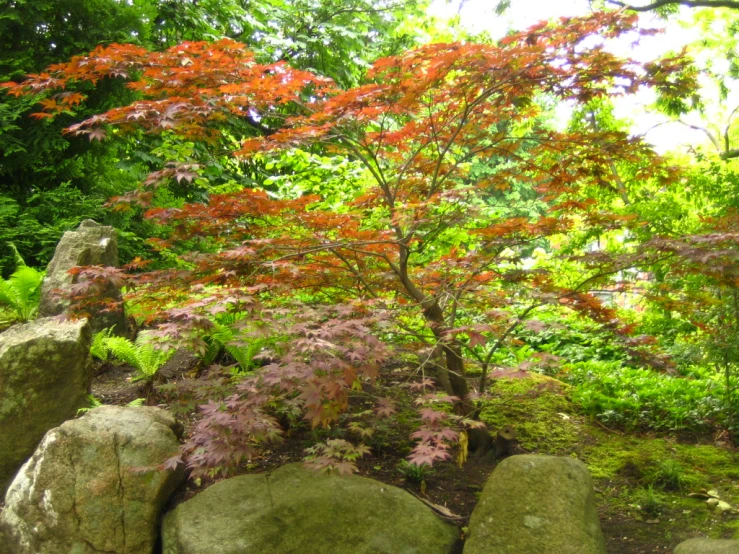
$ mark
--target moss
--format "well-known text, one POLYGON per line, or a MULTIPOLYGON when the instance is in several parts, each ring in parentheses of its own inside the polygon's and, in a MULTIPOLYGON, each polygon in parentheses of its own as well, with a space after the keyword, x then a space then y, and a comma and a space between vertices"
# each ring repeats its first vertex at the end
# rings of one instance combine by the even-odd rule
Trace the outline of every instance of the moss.
POLYGON ((605 491, 601 498, 606 510, 623 514, 638 520, 655 519, 655 515, 648 515, 640 508, 646 495, 644 491, 652 487, 660 504, 659 527, 649 526, 642 529, 645 540, 660 531, 669 540, 676 538, 683 539, 698 533, 714 538, 739 537, 739 520, 735 514, 719 515, 708 509, 704 500, 686 496, 690 492, 711 489, 717 490, 722 499, 735 506, 739 505, 739 491, 734 480, 739 460, 737 452, 709 445, 691 445, 681 444, 668 437, 618 435, 599 428, 589 427, 590 443, 583 448, 582 455, 600 489, 605 491), (677 478, 680 486, 674 486, 677 478))
POLYGON ((725 529, 730 533, 728 538, 739 539, 739 518, 732 521, 726 522, 725 529))
POLYGON ((514 427, 517 432, 519 445, 527 451, 550 454, 567 454, 573 451, 581 438, 582 418, 576 415, 568 396, 569 386, 557 380, 542 375, 534 374, 522 379, 501 379, 493 383, 490 390, 491 398, 482 403, 480 417, 493 431, 507 425, 514 427))

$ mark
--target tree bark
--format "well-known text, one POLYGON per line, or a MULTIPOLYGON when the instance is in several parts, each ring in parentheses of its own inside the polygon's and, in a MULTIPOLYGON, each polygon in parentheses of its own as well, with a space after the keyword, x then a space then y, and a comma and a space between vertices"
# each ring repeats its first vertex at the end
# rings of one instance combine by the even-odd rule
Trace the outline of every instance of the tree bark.
POLYGON ((474 411, 474 407, 469 399, 469 389, 466 377, 464 362, 461 351, 461 346, 456 339, 450 339, 447 335, 448 331, 442 310, 438 303, 435 303, 424 311, 424 315, 429 324, 443 354, 445 363, 440 369, 440 373, 437 377, 443 387, 448 394, 460 398, 455 404, 455 412, 465 417, 474 411))

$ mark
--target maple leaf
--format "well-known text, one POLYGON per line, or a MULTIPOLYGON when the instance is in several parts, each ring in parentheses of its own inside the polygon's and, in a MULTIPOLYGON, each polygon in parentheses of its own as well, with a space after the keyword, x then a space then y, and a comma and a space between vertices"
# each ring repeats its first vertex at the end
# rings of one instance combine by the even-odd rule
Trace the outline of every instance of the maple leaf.
POLYGON ((474 348, 476 346, 484 346, 487 342, 486 337, 480 333, 473 331, 466 331, 470 338, 468 344, 470 348, 474 348))
POLYGON ((434 423, 442 421, 448 418, 448 414, 440 411, 429 408, 423 408, 419 410, 419 412, 422 418, 430 423, 434 423))
POLYGON ((92 128, 87 133, 88 139, 91 141, 96 140, 101 141, 105 139, 107 135, 107 133, 104 129, 100 128, 92 128))
POLYGON ((177 455, 167 459, 160 467, 161 470, 166 471, 176 471, 180 467, 184 465, 184 461, 181 455, 177 455))
POLYGON ((395 403, 392 399, 386 398, 377 398, 377 405, 375 408, 375 413, 380 417, 389 417, 395 413, 396 414, 395 403))
POLYGON ((54 118, 54 114, 46 112, 34 112, 36 113, 31 113, 30 116, 35 118, 38 119, 50 119, 54 118))

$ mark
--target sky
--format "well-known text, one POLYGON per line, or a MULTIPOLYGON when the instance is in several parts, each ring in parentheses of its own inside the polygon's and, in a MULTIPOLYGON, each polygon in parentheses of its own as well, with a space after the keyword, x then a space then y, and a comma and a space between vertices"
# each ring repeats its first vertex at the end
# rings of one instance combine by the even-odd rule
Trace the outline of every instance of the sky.
MULTIPOLYGON (((445 19, 459 15, 462 25, 468 30, 474 32, 487 31, 494 38, 500 38, 510 29, 524 29, 542 19, 549 19, 561 16, 586 15, 590 10, 588 0, 511 0, 511 6, 503 16, 497 16, 494 11, 496 0, 466 0, 459 11, 459 0, 434 0, 430 10, 432 15, 445 19)), ((641 135, 660 152, 681 151, 707 143, 706 137, 703 133, 676 122, 670 122, 666 116, 647 112, 646 107, 653 102, 653 96, 647 92, 616 101, 616 116, 632 120, 633 133, 641 135)), ((655 59, 671 50, 676 51, 698 39, 699 35, 696 30, 686 28, 673 20, 667 23, 650 14, 642 14, 640 20, 644 26, 665 28, 665 33, 644 39, 636 52, 624 45, 623 55, 629 55, 641 61, 655 59)), ((687 8, 681 15, 686 19, 690 14, 687 8)), ((694 118, 690 123, 703 124, 694 118)), ((560 117, 567 118, 564 110, 560 117)))

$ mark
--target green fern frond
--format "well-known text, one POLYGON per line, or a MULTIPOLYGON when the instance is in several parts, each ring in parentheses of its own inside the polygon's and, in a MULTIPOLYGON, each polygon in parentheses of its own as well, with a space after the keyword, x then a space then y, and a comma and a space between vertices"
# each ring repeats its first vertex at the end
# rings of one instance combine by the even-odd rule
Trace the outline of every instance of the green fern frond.
POLYGON ((26 266, 22 266, 11 275, 8 280, 4 280, 0 279, 0 303, 8 306, 15 314, 16 318, 23 322, 26 322, 33 318, 37 309, 40 296, 40 289, 44 274, 33 268, 26 266))
POLYGON ((252 371, 256 366, 253 359, 265 349, 272 348, 278 345, 282 338, 279 336, 272 336, 262 338, 250 337, 248 344, 243 345, 231 344, 227 344, 225 348, 228 353, 237 363, 239 367, 238 373, 246 373, 252 371))
POLYGON ((139 333, 134 343, 127 338, 113 336, 103 339, 104 345, 114 357, 134 367, 138 374, 133 380, 151 379, 156 373, 174 354, 174 350, 164 350, 159 348, 148 333, 144 331, 139 333))
POLYGON ((13 252, 14 256, 14 260, 16 269, 27 266, 23 258, 20 254, 16 247, 13 243, 7 243, 13 252))
POLYGON ((104 361, 108 359, 109 351, 105 343, 105 339, 110 338, 112 335, 114 327, 110 327, 100 331, 94 335, 91 343, 90 352, 92 356, 104 361))
POLYGON ((136 347, 132 341, 123 337, 112 336, 104 339, 103 343, 113 357, 127 364, 132 366, 138 371, 140 371, 140 361, 136 347))
POLYGON ((201 361, 204 366, 210 366, 219 356, 223 352, 225 343, 226 343, 233 339, 230 329, 219 323, 214 323, 214 330, 205 339, 207 346, 206 350, 200 356, 201 361))
POLYGON ((239 338, 248 332, 248 325, 242 329, 236 328, 236 324, 246 318, 247 314, 243 312, 232 312, 217 315, 213 328, 205 339, 208 345, 206 352, 201 356, 201 360, 207 365, 211 364, 216 359, 224 352, 235 361, 238 367, 234 370, 235 374, 247 373, 255 368, 254 359, 264 348, 275 346, 282 337, 267 337, 261 338, 249 336, 246 340, 239 338))
POLYGON ((87 398, 90 406, 77 409, 77 415, 80 415, 103 405, 101 401, 91 394, 87 396, 87 398))

